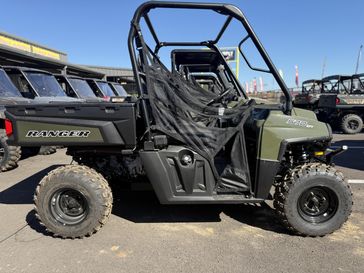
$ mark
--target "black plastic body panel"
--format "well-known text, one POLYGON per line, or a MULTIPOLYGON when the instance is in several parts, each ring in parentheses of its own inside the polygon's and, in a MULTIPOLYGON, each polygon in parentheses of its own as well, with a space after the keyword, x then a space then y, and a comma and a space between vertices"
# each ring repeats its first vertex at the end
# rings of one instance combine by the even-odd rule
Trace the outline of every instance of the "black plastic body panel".
POLYGON ((270 190, 273 185, 275 177, 276 176, 280 166, 280 162, 278 161, 258 160, 257 176, 255 188, 255 194, 256 198, 260 198, 265 199, 268 197, 270 190))
POLYGON ((16 105, 6 106, 5 116, 13 123, 14 133, 8 140, 9 144, 16 145, 20 145, 25 144, 29 146, 39 145, 45 139, 34 139, 28 140, 24 143, 25 140, 19 137, 19 130, 17 123, 22 122, 26 124, 42 124, 49 130, 58 125, 69 126, 73 126, 98 129, 102 136, 102 139, 94 142, 81 142, 73 143, 69 141, 62 142, 62 140, 47 141, 46 144, 53 145, 65 145, 70 146, 75 145, 79 146, 88 145, 121 146, 129 149, 135 147, 137 143, 136 127, 137 111, 136 103, 73 103, 55 103, 31 105, 16 105))
POLYGON ((141 151, 140 154, 144 168, 158 198, 161 204, 193 204, 226 203, 248 203, 263 202, 263 199, 248 198, 242 194, 217 194, 215 190, 216 185, 216 181, 213 175, 209 162, 201 156, 194 152, 186 148, 178 146, 170 146, 166 149, 158 151, 141 151), (185 155, 190 155, 192 160, 190 164, 184 165, 182 158, 185 155))

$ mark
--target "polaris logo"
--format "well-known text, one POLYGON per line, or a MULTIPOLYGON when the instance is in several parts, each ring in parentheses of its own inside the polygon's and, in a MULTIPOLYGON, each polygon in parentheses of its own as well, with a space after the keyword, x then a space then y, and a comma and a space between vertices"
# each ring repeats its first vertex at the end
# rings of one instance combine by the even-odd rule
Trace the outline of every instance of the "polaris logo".
POLYGON ((26 135, 26 137, 33 138, 50 138, 63 137, 65 138, 70 137, 85 138, 89 136, 91 132, 88 130, 44 130, 40 131, 36 130, 29 130, 26 135))

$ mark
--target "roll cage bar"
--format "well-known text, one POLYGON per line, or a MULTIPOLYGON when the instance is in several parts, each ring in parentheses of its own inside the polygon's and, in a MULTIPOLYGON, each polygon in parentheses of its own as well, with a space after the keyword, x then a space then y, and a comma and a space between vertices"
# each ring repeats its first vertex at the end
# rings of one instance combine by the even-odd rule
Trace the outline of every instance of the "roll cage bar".
POLYGON ((303 82, 302 83, 302 93, 307 92, 313 91, 314 89, 314 88, 312 89, 315 85, 320 87, 319 93, 321 91, 322 87, 322 81, 320 80, 314 79, 310 79, 308 80, 307 80, 303 82), (311 84, 312 84, 312 85, 310 89, 306 89, 306 86, 311 84))
POLYGON ((364 73, 360 73, 362 74, 354 74, 352 77, 352 81, 355 79, 357 79, 360 83, 362 89, 364 89, 364 73))
POLYGON ((344 88, 345 92, 351 93, 351 90, 348 90, 346 86, 343 83, 343 82, 348 80, 352 80, 352 76, 342 75, 331 75, 333 76, 328 76, 324 78, 321 80, 322 86, 322 92, 325 93, 329 92, 330 93, 333 91, 340 93, 340 83, 344 88), (330 90, 325 90, 326 83, 330 83, 332 85, 330 90), (331 82, 332 80, 336 80, 336 81, 333 85, 331 82), (337 87, 337 91, 336 89, 337 87))
MULTIPOLYGON (((247 33, 246 37, 242 39, 239 45, 239 50, 245 60, 250 68, 261 72, 268 72, 272 74, 285 96, 286 100, 284 110, 286 114, 290 114, 292 109, 292 98, 285 83, 279 74, 277 69, 241 10, 237 7, 229 4, 210 3, 176 2, 150 1, 139 6, 134 15, 132 20, 128 38, 128 47, 139 96, 141 98, 142 108, 146 125, 149 130, 150 125, 146 102, 146 95, 142 85, 142 78, 143 73, 138 64, 136 49, 141 53, 142 49, 141 41, 143 37, 140 25, 141 19, 143 18, 154 40, 155 44, 154 51, 149 48, 148 49, 152 55, 157 56, 160 49, 165 46, 206 46, 222 54, 216 45, 220 40, 232 20, 235 19, 241 22, 247 33), (206 10, 210 10, 226 16, 226 20, 214 39, 200 42, 176 42, 160 41, 151 21, 148 14, 153 9, 183 9, 206 10), (250 38, 251 39, 265 63, 268 69, 261 69, 251 66, 241 49, 241 45, 250 38)), ((143 62, 148 60, 140 60, 143 62)), ((230 69, 228 65, 226 66, 230 69)))

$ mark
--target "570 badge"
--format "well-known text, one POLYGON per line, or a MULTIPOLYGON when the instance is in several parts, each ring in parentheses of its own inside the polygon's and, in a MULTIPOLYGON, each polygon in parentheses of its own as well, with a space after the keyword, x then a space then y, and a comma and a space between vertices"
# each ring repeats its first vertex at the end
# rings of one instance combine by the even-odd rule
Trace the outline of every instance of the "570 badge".
POLYGON ((66 138, 69 137, 86 138, 92 133, 88 130, 40 130, 42 131, 34 130, 29 130, 26 135, 26 137, 33 138, 51 138, 62 137, 66 138))

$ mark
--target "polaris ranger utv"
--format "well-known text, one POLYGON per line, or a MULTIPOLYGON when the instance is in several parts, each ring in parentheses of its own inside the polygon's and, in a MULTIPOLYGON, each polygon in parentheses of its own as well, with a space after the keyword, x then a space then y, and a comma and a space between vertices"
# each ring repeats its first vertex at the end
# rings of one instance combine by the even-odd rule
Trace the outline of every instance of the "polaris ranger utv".
POLYGON ((319 99, 322 89, 322 80, 312 79, 310 80, 304 81, 302 84, 302 91, 301 93, 296 95, 294 101, 294 106, 297 107, 311 110, 316 111, 318 107, 318 103, 319 99))
POLYGON ((224 66, 221 62, 221 58, 217 52, 211 50, 201 49, 176 49, 171 52, 172 66, 172 70, 181 74, 182 77, 194 84, 200 86, 205 89, 216 94, 220 94, 223 90, 228 88, 230 84, 226 76, 224 66))
POLYGON ((130 97, 130 96, 126 91, 123 86, 119 83, 113 82, 108 82, 109 85, 113 90, 116 95, 116 96, 123 97, 130 97))
MULTIPOLYGON (((153 1, 142 4, 135 12, 128 38, 129 51, 139 95, 138 101, 120 103, 112 100, 101 105, 94 103, 62 103, 33 106, 22 105, 8 106, 7 111, 9 144, 24 145, 62 145, 68 147, 68 152, 80 165, 67 165, 51 171, 38 185, 34 198, 37 218, 55 235, 65 238, 89 236, 100 229, 105 223, 111 213, 113 199, 111 190, 105 177, 117 175, 120 183, 131 182, 140 176, 147 176, 161 204, 226 204, 261 203, 268 199, 273 198, 278 217, 287 228, 293 232, 307 236, 321 236, 337 230, 350 216, 352 205, 352 193, 343 175, 331 165, 334 154, 342 152, 344 148, 328 150, 332 137, 330 126, 317 120, 314 113, 306 110, 292 108, 292 99, 286 86, 261 43, 242 12, 237 7, 227 4, 204 3, 164 2, 153 1), (264 72, 269 73, 275 78, 287 98, 284 105, 272 105, 256 104, 254 100, 249 99, 217 46, 225 31, 234 20, 247 31, 240 44, 250 39, 267 66, 264 72), (164 66, 158 54, 161 48, 166 49, 170 47, 205 47, 219 55, 230 83, 227 89, 216 95, 186 81, 181 74, 171 71, 164 66), (161 41, 148 14, 167 10, 181 10, 207 11, 225 19, 222 28, 211 40, 199 42, 175 42, 161 41), (154 50, 144 39, 147 29, 155 43, 154 50), (275 192, 273 197, 269 193, 274 187, 275 192), (230 108, 229 101, 236 101, 230 108), (145 23, 141 29, 142 19, 145 23)), ((241 54, 251 66, 242 49, 241 54)))
POLYGON ((89 101, 97 101, 101 102, 106 100, 105 99, 98 97, 87 82, 86 80, 80 77, 68 75, 62 75, 56 74, 58 75, 54 75, 54 76, 66 94, 67 96, 75 98, 82 99, 89 101))
MULTIPOLYGON (((56 80, 54 76, 50 73, 46 71, 26 67, 8 66, 4 66, 3 68, 23 97, 26 98, 31 99, 37 102, 51 103, 57 101, 75 101, 76 99, 68 97, 56 80)), ((56 146, 42 146, 31 150, 29 154, 33 154, 35 152, 41 155, 47 155, 52 154, 56 152, 56 146)))
POLYGON ((319 109, 319 114, 320 120, 326 121, 339 129, 346 134, 356 134, 361 132, 363 128, 364 108, 364 74, 359 74, 348 77, 340 77, 340 80, 332 86, 332 82, 323 80, 323 84, 328 86, 328 92, 323 93, 320 97, 318 105, 319 109))
POLYGON ((35 148, 33 147, 27 147, 11 146, 7 145, 6 140, 5 128, 7 124, 5 121, 5 117, 4 114, 6 105, 20 103, 18 102, 30 104, 34 101, 23 97, 21 93, 13 83, 5 71, 1 66, 0 68, 0 133, 0 172, 10 170, 16 167, 19 160, 22 154, 32 154, 36 153, 45 155, 55 152, 55 148, 53 147, 43 146, 35 148))
POLYGON ((107 81, 96 79, 91 79, 87 78, 85 79, 97 96, 100 97, 108 99, 111 97, 116 96, 118 96, 118 92, 117 94, 112 87, 111 87, 107 81))

